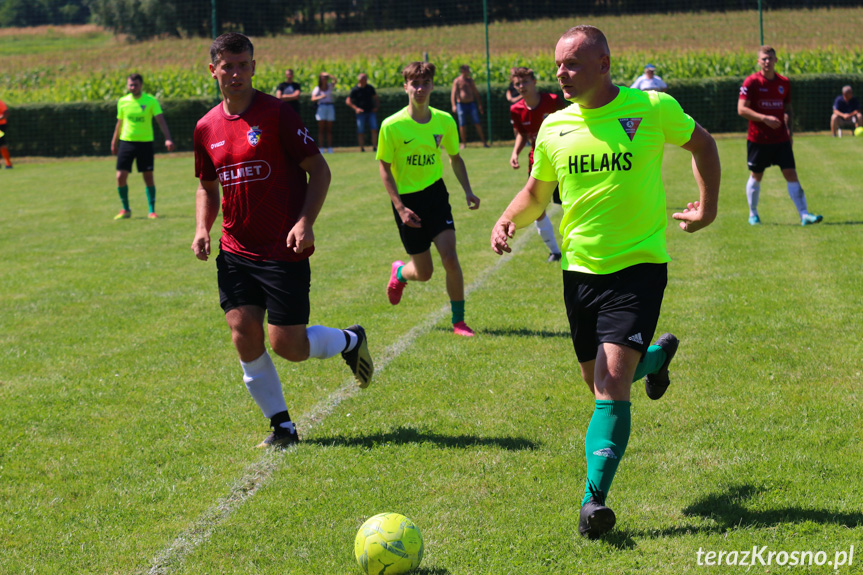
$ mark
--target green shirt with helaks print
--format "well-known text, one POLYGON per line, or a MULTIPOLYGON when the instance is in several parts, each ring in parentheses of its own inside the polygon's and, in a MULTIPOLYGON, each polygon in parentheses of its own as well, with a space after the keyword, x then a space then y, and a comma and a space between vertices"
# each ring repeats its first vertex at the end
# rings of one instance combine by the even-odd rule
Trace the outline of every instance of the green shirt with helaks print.
POLYGON ((430 107, 431 119, 422 125, 409 116, 409 108, 407 107, 385 119, 380 129, 376 159, 391 164, 391 170, 400 194, 412 193, 425 189, 442 177, 443 170, 441 148, 445 149, 450 156, 458 154, 459 139, 455 121, 449 113, 430 107))
POLYGON ((137 100, 130 93, 119 99, 117 106, 117 118, 123 121, 119 139, 124 141, 137 142, 146 142, 155 140, 152 122, 153 118, 163 113, 158 101, 152 96, 143 92, 137 100))
POLYGON ((694 120, 684 112, 676 100, 664 93, 646 92, 620 87, 620 92, 612 102, 598 109, 583 109, 576 103, 547 117, 538 133, 532 176, 538 180, 559 183, 563 210, 560 231, 563 238, 561 266, 565 270, 596 274, 609 274, 640 263, 663 263, 671 261, 666 249, 665 231, 667 219, 665 193, 661 177, 662 162, 665 144, 683 145, 689 141, 694 130, 694 120))

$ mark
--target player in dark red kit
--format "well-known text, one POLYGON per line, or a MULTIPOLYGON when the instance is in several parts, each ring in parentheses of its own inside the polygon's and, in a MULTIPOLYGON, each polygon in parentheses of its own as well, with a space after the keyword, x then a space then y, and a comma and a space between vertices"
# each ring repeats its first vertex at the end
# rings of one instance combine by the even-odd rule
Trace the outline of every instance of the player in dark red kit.
POLYGON ((341 353, 362 388, 369 385, 374 369, 363 327, 355 325, 343 330, 321 326, 308 327, 310 272, 308 259, 314 251, 313 225, 323 205, 331 178, 329 168, 312 137, 290 104, 252 88, 255 65, 252 42, 242 34, 232 33, 219 36, 210 47, 210 72, 219 85, 223 100, 198 122, 194 133, 196 176, 200 179, 196 201, 196 233, 191 247, 197 258, 206 261, 211 251, 210 232, 219 210, 219 184, 222 189, 223 227, 217 264, 220 301, 244 372, 243 379, 253 399, 271 423, 273 431, 259 446, 284 446, 298 441, 298 434, 288 412, 278 374, 265 346, 264 319, 267 315, 269 343, 276 353, 289 361, 300 362, 310 357, 327 358, 341 353))
POLYGON ((806 198, 798 179, 791 140, 790 116, 791 112, 790 81, 775 72, 776 57, 775 50, 769 46, 763 46, 759 49, 758 60, 761 70, 746 78, 741 88, 738 103, 738 114, 749 121, 747 140, 748 162, 750 174, 746 189, 749 206, 749 224, 756 225, 761 223, 757 209, 761 182, 764 170, 771 165, 778 165, 787 183, 788 192, 798 211, 803 226, 819 223, 823 219, 821 215, 813 215, 808 212, 806 198))
MULTIPOLYGON (((518 155, 529 142, 531 147, 529 155, 529 164, 527 176, 529 177, 533 166, 533 155, 536 138, 543 120, 549 115, 565 107, 567 103, 555 94, 541 93, 537 90, 535 74, 530 68, 519 67, 511 69, 511 83, 522 98, 510 107, 511 120, 516 138, 510 162, 513 169, 519 169, 518 155)), ((560 261, 561 253, 555 237, 553 225, 544 211, 534 223, 541 238, 548 248, 550 253, 547 261, 550 263, 560 261)), ((559 196, 555 191, 555 203, 560 203, 559 196)))

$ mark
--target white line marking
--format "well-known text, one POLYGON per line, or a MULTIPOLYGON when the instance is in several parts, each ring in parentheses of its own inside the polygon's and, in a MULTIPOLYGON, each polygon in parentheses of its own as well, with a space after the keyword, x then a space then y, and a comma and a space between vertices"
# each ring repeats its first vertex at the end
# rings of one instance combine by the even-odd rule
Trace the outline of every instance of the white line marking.
MULTIPOLYGON (((153 559, 148 575, 167 575, 181 566, 187 556, 208 540, 215 530, 235 511, 269 481, 282 462, 284 456, 294 451, 294 446, 281 451, 264 450, 262 457, 248 466, 226 496, 220 499, 167 547, 153 559)), ((397 342, 388 347, 383 353, 374 358, 376 375, 384 371, 389 364, 412 346, 417 339, 431 330, 450 311, 449 304, 445 305, 412 328, 397 342)), ((321 424, 342 402, 354 396, 359 390, 352 376, 348 381, 322 401, 315 405, 307 415, 302 416, 296 421, 297 427, 305 433, 321 424)), ((504 254, 464 291, 466 296, 480 287, 501 267, 506 264, 533 234, 523 233, 512 245, 512 254, 504 254)), ((555 205, 546 213, 552 213, 559 208, 555 205)))

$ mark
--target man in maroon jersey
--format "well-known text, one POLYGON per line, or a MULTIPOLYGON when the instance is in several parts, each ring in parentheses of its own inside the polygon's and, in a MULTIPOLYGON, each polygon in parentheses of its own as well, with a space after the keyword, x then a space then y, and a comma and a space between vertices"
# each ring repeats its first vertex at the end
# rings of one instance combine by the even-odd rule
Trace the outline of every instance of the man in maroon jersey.
POLYGON ((210 49, 210 74, 217 80, 223 100, 197 123, 194 135, 196 176, 200 179, 196 200, 196 233, 191 247, 197 258, 206 262, 211 251, 210 232, 219 210, 219 184, 222 189, 223 226, 217 265, 220 301, 240 359, 247 388, 274 430, 259 446, 285 446, 299 441, 297 431, 289 416, 279 376, 265 346, 264 317, 266 312, 270 345, 279 356, 297 363, 310 357, 327 358, 341 353, 362 388, 370 383, 374 369, 363 327, 355 325, 343 330, 321 326, 307 327, 309 317, 310 257, 314 251, 313 225, 323 205, 330 182, 330 171, 308 131, 290 104, 252 88, 255 65, 252 42, 243 34, 229 33, 216 38, 210 49))
MULTIPOLYGON (((535 74, 530 68, 516 67, 511 70, 511 83, 522 98, 510 107, 511 121, 516 137, 510 163, 513 169, 519 169, 518 155, 528 142, 531 146, 529 157, 528 178, 532 170, 534 149, 536 138, 543 120, 549 115, 565 107, 567 103, 555 94, 540 93, 537 89, 535 74)), ((552 223, 544 211, 535 222, 538 233, 549 250, 548 263, 557 262, 561 260, 561 252, 556 240, 552 223)), ((555 190, 554 197, 555 203, 560 203, 559 193, 555 190)))
POLYGON ((787 183, 788 192, 799 213, 801 224, 805 226, 822 222, 822 216, 809 213, 804 192, 799 182, 792 148, 790 123, 791 105, 789 79, 775 72, 776 57, 775 50, 769 46, 763 46, 759 49, 758 60, 761 70, 746 78, 740 90, 738 105, 738 114, 749 121, 747 141, 748 163, 750 174, 746 189, 749 206, 749 224, 756 225, 761 223, 757 209, 761 182, 764 170, 771 165, 778 165, 787 183))

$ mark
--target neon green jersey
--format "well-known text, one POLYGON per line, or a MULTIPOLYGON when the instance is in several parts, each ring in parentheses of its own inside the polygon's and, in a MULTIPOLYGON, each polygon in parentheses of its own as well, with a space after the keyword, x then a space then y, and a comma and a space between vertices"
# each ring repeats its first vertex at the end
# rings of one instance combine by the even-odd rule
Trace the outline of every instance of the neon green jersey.
POLYGON ((411 118, 407 107, 385 119, 380 129, 376 159, 389 163, 400 195, 423 190, 441 178, 443 172, 441 146, 445 149, 449 155, 457 155, 459 151, 458 133, 455 121, 449 113, 430 107, 431 117, 427 123, 421 124, 411 118))
POLYGON ((547 182, 558 181, 564 214, 560 224, 563 269, 594 274, 609 274, 639 263, 664 263, 670 261, 665 242, 666 202, 661 172, 665 144, 683 145, 689 141, 694 129, 694 120, 684 112, 676 100, 664 93, 646 92, 620 87, 620 93, 612 102, 598 109, 583 109, 576 103, 547 117, 540 128, 534 153, 533 178, 547 182))
POLYGON ((123 121, 119 139, 124 141, 139 142, 153 141, 154 135, 152 121, 154 117, 163 113, 158 101, 152 96, 144 92, 137 100, 130 93, 119 99, 117 105, 117 118, 123 121))

